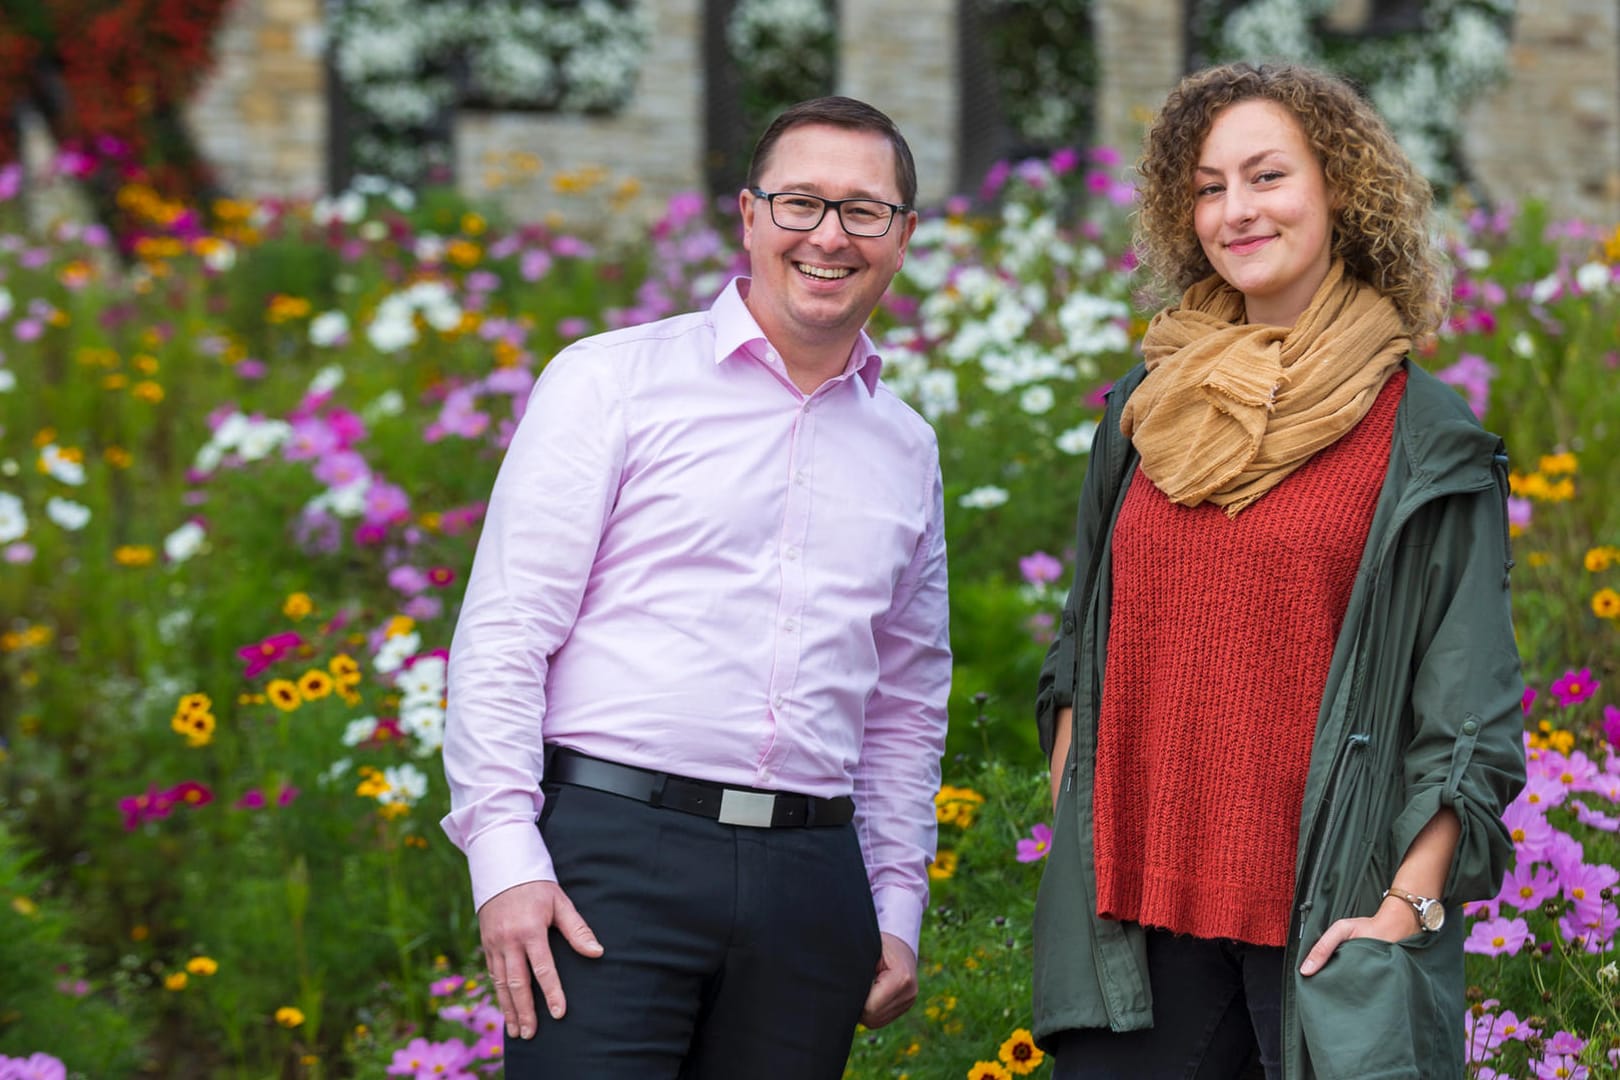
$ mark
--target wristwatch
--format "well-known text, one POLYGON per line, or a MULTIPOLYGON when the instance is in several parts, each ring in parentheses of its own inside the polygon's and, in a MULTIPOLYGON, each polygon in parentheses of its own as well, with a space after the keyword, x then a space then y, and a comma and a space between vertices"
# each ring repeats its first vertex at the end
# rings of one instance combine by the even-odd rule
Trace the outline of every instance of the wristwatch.
POLYGON ((1408 903, 1416 914, 1421 930, 1426 933, 1436 933, 1444 926, 1446 915, 1445 907, 1439 900, 1416 895, 1398 887, 1392 886, 1382 894, 1387 897, 1392 895, 1408 903))

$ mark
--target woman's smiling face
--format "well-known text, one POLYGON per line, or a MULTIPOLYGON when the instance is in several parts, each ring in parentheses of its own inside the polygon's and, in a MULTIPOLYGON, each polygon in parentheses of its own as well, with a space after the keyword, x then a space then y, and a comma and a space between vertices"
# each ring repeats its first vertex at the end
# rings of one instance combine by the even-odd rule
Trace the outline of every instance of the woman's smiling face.
POLYGON ((1204 252, 1218 275, 1244 295, 1248 322, 1291 327, 1325 278, 1331 261, 1333 208, 1323 169, 1294 116, 1282 105, 1263 99, 1249 99, 1230 105, 1215 116, 1204 139, 1191 180, 1194 190, 1194 228, 1204 252))

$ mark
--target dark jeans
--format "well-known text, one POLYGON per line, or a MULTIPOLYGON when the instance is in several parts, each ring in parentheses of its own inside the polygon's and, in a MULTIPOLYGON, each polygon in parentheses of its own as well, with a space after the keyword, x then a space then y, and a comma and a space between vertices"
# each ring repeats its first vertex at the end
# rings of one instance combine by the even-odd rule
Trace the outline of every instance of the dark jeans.
POLYGON ((1056 1039, 1054 1080, 1247 1080, 1265 1075, 1266 1080, 1280 1080, 1282 948, 1197 938, 1148 928, 1146 946, 1153 1005, 1153 1027, 1149 1030, 1118 1033, 1106 1030, 1066 1031, 1056 1039))
POLYGON ((554 1022, 539 1004, 535 1038, 505 1040, 506 1076, 511 1080, 555 1080, 564 1076, 610 1080, 838 1080, 842 1075, 857 1022, 875 974, 881 944, 868 882, 853 826, 764 829, 730 825, 587 788, 547 784, 541 827, 563 888, 605 949, 600 959, 580 958, 554 930, 550 945, 568 1006, 562 1019, 554 1022))

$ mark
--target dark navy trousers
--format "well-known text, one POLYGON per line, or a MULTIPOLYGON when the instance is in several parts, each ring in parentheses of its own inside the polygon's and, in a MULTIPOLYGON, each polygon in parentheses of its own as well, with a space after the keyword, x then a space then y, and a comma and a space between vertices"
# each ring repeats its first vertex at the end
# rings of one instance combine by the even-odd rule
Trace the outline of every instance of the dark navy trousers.
POLYGON ((551 1020, 534 985, 539 1023, 534 1039, 505 1039, 506 1076, 511 1080, 549 1080, 580 1076, 610 1080, 840 1080, 880 954, 880 939, 868 880, 853 826, 765 829, 731 825, 591 789, 548 783, 540 828, 554 860, 560 884, 605 949, 601 958, 579 957, 554 930, 550 944, 568 1007, 562 1020, 551 1020))

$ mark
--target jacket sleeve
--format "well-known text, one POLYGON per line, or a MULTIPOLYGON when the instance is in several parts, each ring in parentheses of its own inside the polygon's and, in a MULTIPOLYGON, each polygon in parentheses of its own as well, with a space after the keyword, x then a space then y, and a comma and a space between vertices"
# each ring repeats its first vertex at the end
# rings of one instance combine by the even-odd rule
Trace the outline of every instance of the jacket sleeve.
POLYGON ((1511 566, 1506 515, 1505 455, 1498 454, 1495 464, 1496 485, 1477 493, 1451 496, 1430 507, 1437 516, 1422 581, 1421 618, 1415 643, 1412 689, 1413 736, 1405 758, 1406 803, 1394 823, 1394 850, 1403 853, 1433 815, 1446 806, 1456 811, 1463 828, 1443 893, 1452 903, 1494 896, 1512 859, 1513 844, 1500 816, 1524 785, 1526 776, 1521 709, 1523 682, 1511 618, 1508 575, 1511 566))
POLYGON ((1128 448, 1119 427, 1121 409, 1146 372, 1139 364, 1116 382, 1109 393, 1107 406, 1095 432, 1079 500, 1073 581, 1061 615, 1058 633, 1049 648, 1037 683, 1036 720, 1043 755, 1049 758, 1054 744, 1057 712, 1073 706, 1078 668, 1078 645, 1085 598, 1090 592, 1103 537, 1121 481, 1119 473, 1128 448))

